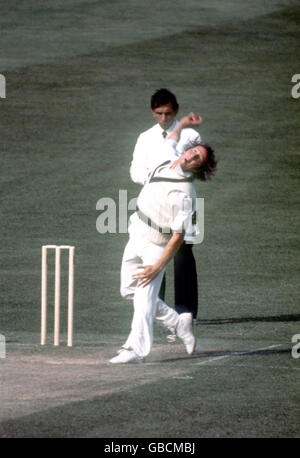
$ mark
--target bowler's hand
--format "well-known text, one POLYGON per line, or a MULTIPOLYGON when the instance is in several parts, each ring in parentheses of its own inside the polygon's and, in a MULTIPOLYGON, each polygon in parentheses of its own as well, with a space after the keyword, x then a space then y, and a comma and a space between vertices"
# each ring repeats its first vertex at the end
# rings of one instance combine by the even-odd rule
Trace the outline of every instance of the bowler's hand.
POLYGON ((180 122, 183 128, 189 127, 196 126, 200 125, 202 122, 202 118, 199 116, 191 112, 186 116, 181 119, 180 122))
POLYGON ((148 284, 157 276, 160 271, 158 268, 153 265, 143 266, 142 265, 138 266, 139 269, 143 269, 143 272, 133 275, 133 279, 138 279, 140 280, 138 286, 139 287, 144 287, 148 284))

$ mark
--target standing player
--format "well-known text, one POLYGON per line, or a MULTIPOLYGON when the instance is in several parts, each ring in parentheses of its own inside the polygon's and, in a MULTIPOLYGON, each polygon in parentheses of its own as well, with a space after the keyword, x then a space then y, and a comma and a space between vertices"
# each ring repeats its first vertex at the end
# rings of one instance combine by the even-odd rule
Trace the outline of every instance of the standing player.
POLYGON ((127 340, 117 355, 110 362, 116 364, 142 361, 151 351, 153 339, 153 318, 158 319, 165 328, 174 328, 178 337, 183 341, 188 354, 192 354, 195 348, 195 339, 192 327, 192 313, 179 314, 158 297, 159 292, 166 265, 176 254, 184 242, 185 234, 193 231, 193 224, 192 217, 196 204, 196 194, 193 183, 194 179, 206 180, 214 173, 216 165, 214 152, 210 146, 201 143, 186 150, 178 160, 176 153, 176 145, 180 137, 182 129, 191 125, 198 125, 201 121, 200 117, 190 113, 177 124, 161 149, 161 157, 162 163, 155 168, 138 196, 137 205, 137 211, 130 217, 129 240, 124 251, 121 270, 121 293, 124 298, 133 301, 134 311, 130 333, 127 340), (173 160, 166 160, 169 156, 173 160))
MULTIPOLYGON (((134 151, 130 171, 131 178, 136 183, 143 185, 146 181, 149 174, 157 164, 161 162, 160 152, 167 136, 178 124, 176 118, 179 108, 175 95, 167 89, 160 89, 151 96, 151 107, 152 113, 157 122, 153 127, 139 135, 134 151)), ((198 292, 196 264, 192 249, 193 245, 193 240, 186 237, 184 242, 181 246, 174 258, 175 307, 175 310, 179 313, 192 313, 194 320, 196 320, 198 309, 198 292)), ((198 132, 192 128, 185 128, 182 132, 179 140, 176 146, 176 153, 179 158, 190 143, 201 143, 201 138, 198 132)), ((160 293, 160 297, 164 300, 165 282, 164 276, 160 293)), ((170 329, 174 337, 174 329, 170 329)), ((169 340, 174 340, 171 335, 169 340)))

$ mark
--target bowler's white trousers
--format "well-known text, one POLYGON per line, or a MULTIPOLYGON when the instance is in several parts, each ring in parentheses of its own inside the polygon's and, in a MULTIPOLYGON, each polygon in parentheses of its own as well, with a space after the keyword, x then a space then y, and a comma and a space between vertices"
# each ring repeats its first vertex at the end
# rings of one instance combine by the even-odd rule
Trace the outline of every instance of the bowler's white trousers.
POLYGON ((126 299, 133 301, 134 313, 129 336, 122 348, 131 349, 140 357, 144 358, 150 353, 153 341, 153 319, 158 320, 160 324, 167 328, 175 328, 178 321, 179 315, 162 300, 158 296, 165 268, 146 286, 138 286, 138 281, 131 277, 142 270, 137 267, 155 264, 161 256, 165 247, 149 242, 146 238, 136 237, 130 238, 125 248, 122 261, 121 272, 121 295, 126 299))

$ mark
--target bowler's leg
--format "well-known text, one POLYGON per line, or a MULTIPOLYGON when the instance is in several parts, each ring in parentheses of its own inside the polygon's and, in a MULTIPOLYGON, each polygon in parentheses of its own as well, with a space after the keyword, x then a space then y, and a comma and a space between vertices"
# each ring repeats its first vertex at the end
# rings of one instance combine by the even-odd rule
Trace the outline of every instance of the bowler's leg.
POLYGON ((127 349, 132 350, 142 359, 149 354, 151 350, 153 341, 153 320, 155 313, 157 299, 164 273, 164 269, 146 286, 139 286, 136 281, 131 280, 132 276, 138 272, 138 265, 153 265, 161 256, 165 247, 150 243, 144 245, 136 257, 130 255, 129 248, 127 252, 125 259, 123 257, 122 268, 123 274, 120 275, 123 282, 121 286, 122 297, 133 298, 134 313, 131 327, 131 331, 127 340, 123 347, 127 349), (132 296, 132 291, 135 294, 132 296))
POLYGON ((137 355, 142 358, 146 357, 150 353, 153 342, 153 320, 155 313, 156 302, 161 284, 164 271, 161 271, 149 284, 144 287, 137 287, 134 297, 134 314, 131 327, 131 332, 126 343, 130 348, 134 350, 137 355))
POLYGON ((169 307, 165 302, 158 298, 157 302, 156 313, 155 318, 157 322, 168 329, 173 329, 176 334, 183 342, 186 348, 187 353, 190 354, 194 353, 196 342, 195 337, 193 332, 192 317, 192 313, 183 313, 179 314, 174 310, 169 307))
POLYGON ((122 297, 128 300, 133 301, 136 285, 137 287, 137 280, 133 279, 133 275, 137 272, 137 267, 142 261, 140 257, 138 256, 136 246, 130 238, 124 250, 121 267, 121 275, 120 273, 121 281, 120 292, 122 297))
POLYGON ((179 314, 173 309, 168 306, 162 299, 158 298, 157 300, 155 318, 158 324, 164 327, 169 330, 174 328, 174 332, 175 332, 179 317, 179 314))

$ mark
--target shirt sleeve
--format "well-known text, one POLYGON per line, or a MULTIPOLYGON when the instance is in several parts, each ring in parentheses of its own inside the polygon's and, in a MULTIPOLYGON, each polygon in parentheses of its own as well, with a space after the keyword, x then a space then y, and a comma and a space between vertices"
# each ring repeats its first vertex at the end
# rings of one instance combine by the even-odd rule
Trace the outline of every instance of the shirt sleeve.
MULTIPOLYGON (((144 185, 152 171, 147 166, 147 162, 145 142, 141 134, 138 138, 134 151, 133 158, 130 168, 130 174, 132 181, 139 184, 144 185)), ((178 159, 179 155, 176 149, 177 145, 175 141, 168 139, 159 147, 159 151, 155 151, 155 155, 157 158, 156 163, 152 163, 155 167, 168 160, 174 161, 174 160, 178 159)))
POLYGON ((131 163, 130 170, 130 174, 132 181, 138 184, 144 185, 148 175, 151 172, 147 169, 146 162, 146 152, 143 146, 143 142, 141 134, 137 140, 134 150, 133 155, 133 159, 131 163))
POLYGON ((189 128, 182 130, 181 137, 177 145, 177 152, 180 156, 188 147, 191 142, 195 142, 200 143, 202 140, 200 135, 196 130, 189 128))
POLYGON ((159 159, 160 163, 165 162, 163 161, 169 160, 174 161, 180 157, 180 153, 177 151, 177 147, 178 143, 175 141, 170 139, 166 139, 160 150, 159 159))

